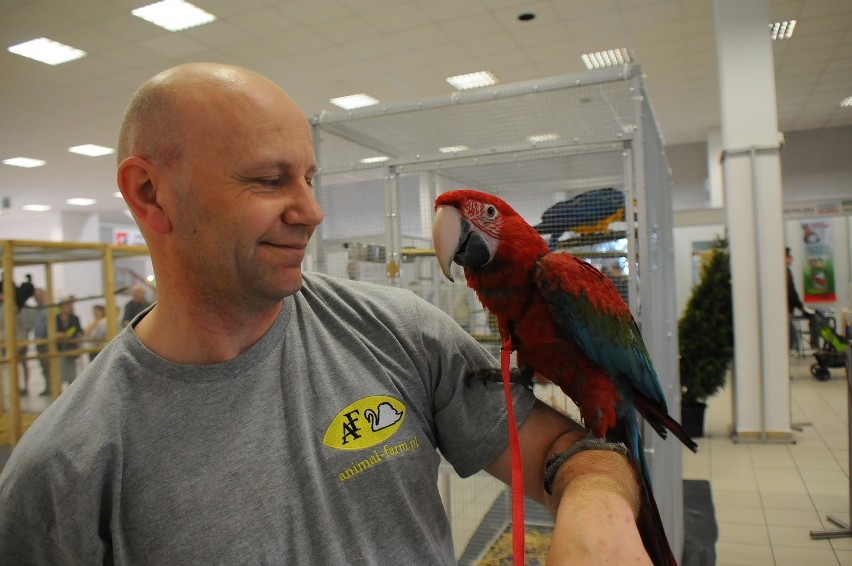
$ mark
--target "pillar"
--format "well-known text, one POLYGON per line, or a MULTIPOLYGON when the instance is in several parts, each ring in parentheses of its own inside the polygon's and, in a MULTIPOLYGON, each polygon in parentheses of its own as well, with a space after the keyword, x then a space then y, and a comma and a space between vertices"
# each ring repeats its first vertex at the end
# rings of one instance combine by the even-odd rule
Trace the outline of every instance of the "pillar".
POLYGON ((780 135, 778 131, 772 46, 769 31, 768 0, 713 0, 719 73, 721 122, 722 174, 730 248, 734 313, 735 353, 733 372, 733 431, 735 440, 790 441, 790 396, 784 252, 784 239, 780 157, 780 135))

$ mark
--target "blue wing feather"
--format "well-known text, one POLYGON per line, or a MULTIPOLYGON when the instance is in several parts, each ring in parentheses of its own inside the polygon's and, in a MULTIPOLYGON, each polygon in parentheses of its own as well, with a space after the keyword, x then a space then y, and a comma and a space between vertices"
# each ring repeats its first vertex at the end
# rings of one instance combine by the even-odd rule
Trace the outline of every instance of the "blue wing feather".
POLYGON ((666 400, 647 350, 635 322, 614 285, 606 276, 586 262, 567 254, 552 253, 542 257, 535 274, 535 280, 560 328, 579 346, 589 359, 602 368, 622 389, 636 390, 661 407, 666 408, 666 400), (613 307, 602 309, 601 304, 613 307))

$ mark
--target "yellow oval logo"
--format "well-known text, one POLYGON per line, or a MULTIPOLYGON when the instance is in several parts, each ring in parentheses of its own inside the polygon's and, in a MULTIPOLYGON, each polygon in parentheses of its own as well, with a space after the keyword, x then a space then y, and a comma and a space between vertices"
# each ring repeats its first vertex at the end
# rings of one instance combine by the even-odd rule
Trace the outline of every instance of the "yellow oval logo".
POLYGON ((371 396, 357 400, 339 412, 328 427, 323 440, 324 444, 333 448, 347 450, 358 450, 368 448, 384 441, 391 437, 399 428, 404 419, 405 414, 404 405, 399 401, 387 396, 371 396))

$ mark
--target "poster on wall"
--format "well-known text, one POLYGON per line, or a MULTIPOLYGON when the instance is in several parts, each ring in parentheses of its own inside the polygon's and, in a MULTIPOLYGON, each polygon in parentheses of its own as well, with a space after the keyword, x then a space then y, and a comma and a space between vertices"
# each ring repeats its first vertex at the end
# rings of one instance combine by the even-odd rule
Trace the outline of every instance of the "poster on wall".
POLYGON ((144 239, 140 231, 135 229, 113 229, 113 245, 123 246, 121 245, 141 246, 145 246, 146 244, 144 239))
POLYGON ((825 219, 801 220, 804 255, 803 273, 804 277, 804 302, 834 302, 836 298, 833 265, 831 233, 829 220, 825 219))

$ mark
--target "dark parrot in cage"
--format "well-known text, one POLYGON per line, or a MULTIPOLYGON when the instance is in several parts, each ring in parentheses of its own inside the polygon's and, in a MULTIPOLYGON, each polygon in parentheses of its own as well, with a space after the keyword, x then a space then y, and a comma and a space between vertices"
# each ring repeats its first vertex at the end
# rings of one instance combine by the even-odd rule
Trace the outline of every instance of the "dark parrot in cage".
POLYGON ((554 250, 559 239, 567 230, 583 235, 606 232, 608 227, 613 222, 625 220, 625 197, 623 193, 613 188, 602 188, 585 192, 569 199, 558 202, 547 209, 542 215, 540 223, 534 226, 535 230, 542 235, 550 235, 550 249, 554 250))
POLYGON ((668 413, 665 396, 641 335, 629 309, 610 280, 590 264, 567 253, 550 251, 543 237, 502 200, 489 194, 471 190, 454 190, 437 197, 433 234, 436 257, 444 274, 452 280, 450 268, 453 261, 463 267, 468 286, 474 290, 483 306, 495 315, 504 343, 508 337, 517 353, 518 370, 527 378, 538 375, 558 385, 578 406, 585 426, 594 436, 626 444, 641 483, 643 502, 637 524, 647 551, 655 564, 675 564, 652 492, 648 469, 642 447, 636 411, 664 438, 669 430, 693 451, 698 447, 668 413))

